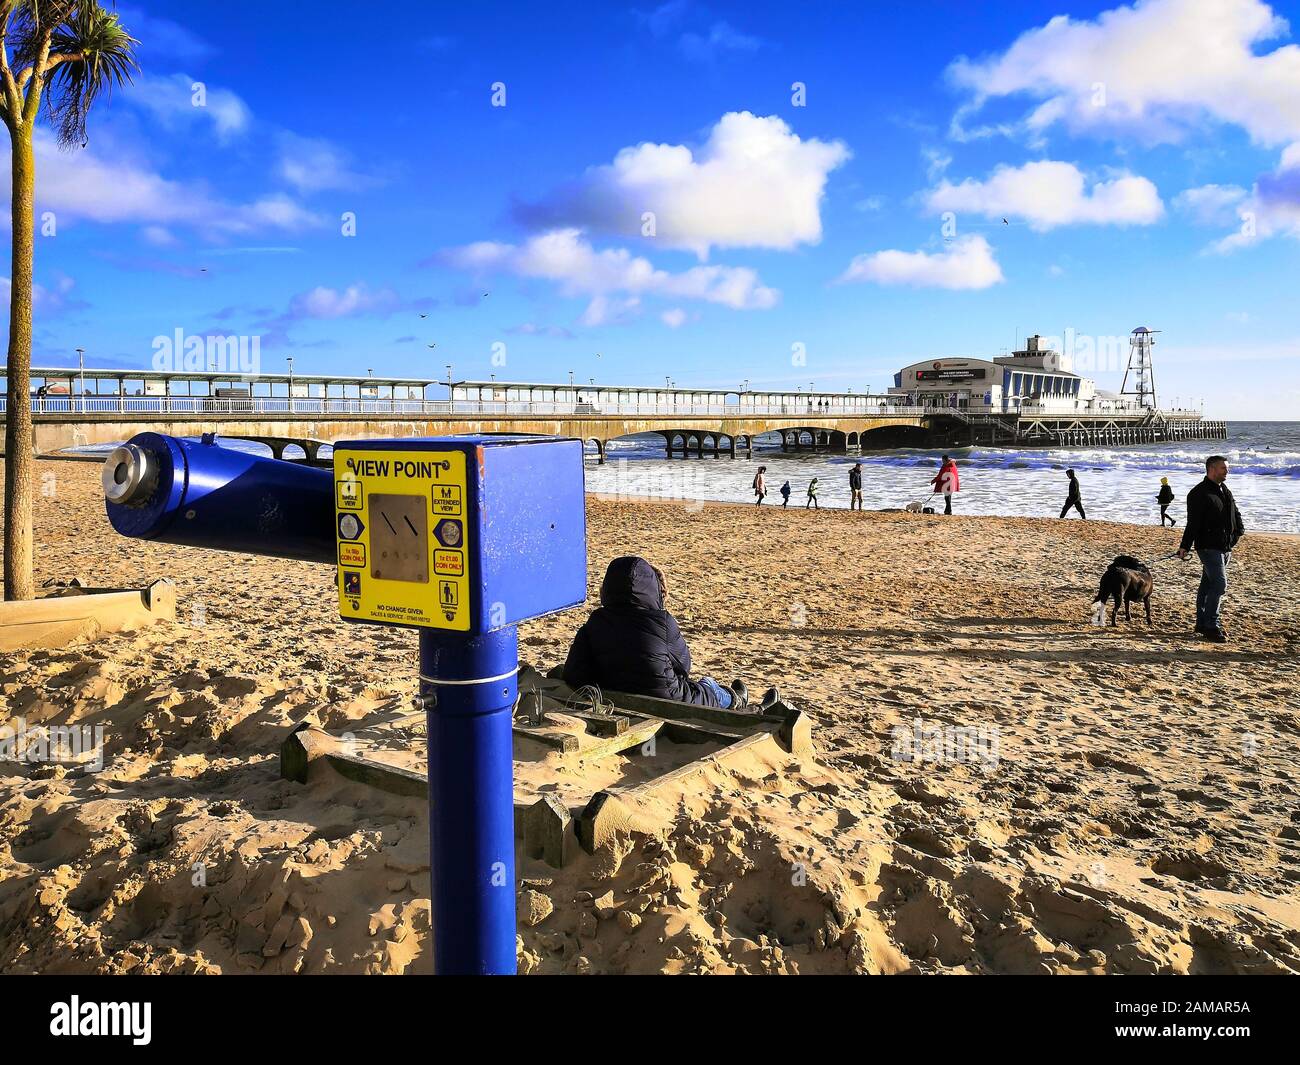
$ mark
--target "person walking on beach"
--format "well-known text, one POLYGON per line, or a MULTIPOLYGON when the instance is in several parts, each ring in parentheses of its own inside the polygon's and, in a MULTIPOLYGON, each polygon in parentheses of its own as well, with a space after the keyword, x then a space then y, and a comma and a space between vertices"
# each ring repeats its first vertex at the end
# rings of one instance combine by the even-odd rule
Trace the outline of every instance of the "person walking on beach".
POLYGON ((783 509, 788 507, 789 500, 792 492, 790 483, 787 479, 780 488, 780 492, 783 501, 782 504, 783 509))
POLYGON ((1197 594, 1197 614, 1195 632, 1213 643, 1224 643, 1228 639, 1221 623, 1221 602, 1227 587, 1227 570, 1233 549, 1244 534, 1244 525, 1232 493, 1224 483, 1229 472, 1226 457, 1213 455, 1206 459, 1206 477, 1188 493, 1186 525, 1177 554, 1183 560, 1194 548, 1202 563, 1203 571, 1197 594))
POLYGON ((1085 512, 1081 502, 1081 494, 1079 482, 1073 469, 1067 469, 1068 485, 1067 498, 1060 513, 1060 519, 1064 519, 1071 508, 1076 509, 1083 520, 1087 520, 1085 512))
POLYGON ((807 491, 807 501, 804 509, 814 508, 820 510, 817 496, 817 492, 818 478, 813 477, 810 482, 807 491))
POLYGON ((752 486, 756 499, 756 505, 761 505, 767 493, 765 481, 766 466, 760 466, 753 480, 752 486))
POLYGON ((1167 477, 1161 477, 1161 487, 1156 498, 1160 508, 1160 522, 1163 529, 1166 519, 1172 527, 1176 526, 1176 521, 1167 514, 1168 507, 1174 500, 1174 493, 1169 484, 1167 477))
POLYGON ((942 494, 945 501, 944 515, 952 515, 952 496, 959 491, 959 476, 956 464, 949 455, 944 454, 941 459, 941 464, 938 473, 930 482, 935 486, 934 494, 942 494))
POLYGON ((849 473, 850 501, 850 509, 863 510, 862 481, 862 464, 859 460, 851 469, 849 473))

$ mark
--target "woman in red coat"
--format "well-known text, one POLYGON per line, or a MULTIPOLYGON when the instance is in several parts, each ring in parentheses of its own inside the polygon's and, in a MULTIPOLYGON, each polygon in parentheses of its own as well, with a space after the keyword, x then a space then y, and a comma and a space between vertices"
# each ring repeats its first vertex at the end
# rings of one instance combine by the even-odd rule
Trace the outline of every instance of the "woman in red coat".
POLYGON ((934 493, 943 495, 945 500, 944 514, 952 515, 952 495, 959 490, 959 478, 957 464, 946 454, 942 456, 941 465, 938 473, 931 483, 935 486, 934 493))

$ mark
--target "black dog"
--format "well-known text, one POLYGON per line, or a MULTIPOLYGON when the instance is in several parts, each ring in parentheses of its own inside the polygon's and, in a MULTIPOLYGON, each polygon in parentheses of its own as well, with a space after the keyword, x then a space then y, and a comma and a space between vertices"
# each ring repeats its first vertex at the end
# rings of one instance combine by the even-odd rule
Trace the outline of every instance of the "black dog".
POLYGON ((1149 567, 1133 556, 1120 555, 1116 557, 1102 576, 1097 596, 1094 600, 1093 624, 1103 624, 1106 602, 1112 600, 1114 604, 1111 614, 1110 625, 1115 626, 1118 611, 1122 601, 1127 621, 1131 621, 1130 606, 1132 602, 1142 601, 1145 609, 1148 626, 1152 625, 1150 599, 1153 592, 1153 578, 1149 567))

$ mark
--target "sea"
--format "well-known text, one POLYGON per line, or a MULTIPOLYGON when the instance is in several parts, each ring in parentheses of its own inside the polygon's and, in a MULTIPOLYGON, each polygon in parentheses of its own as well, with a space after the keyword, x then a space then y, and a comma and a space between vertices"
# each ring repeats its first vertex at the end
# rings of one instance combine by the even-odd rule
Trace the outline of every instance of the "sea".
MULTIPOLYGON (((948 448, 959 467, 960 491, 954 498, 954 511, 971 515, 1058 516, 1067 494, 1067 469, 1073 468, 1080 482, 1084 508, 1089 518, 1142 524, 1159 522, 1158 494, 1161 477, 1167 477, 1176 497, 1168 512, 1182 525, 1186 494, 1204 475, 1204 457, 1218 452, 1229 460, 1229 482, 1249 529, 1300 534, 1300 422, 1233 422, 1226 440, 1083 448, 948 448)), ((765 465, 769 494, 763 505, 780 505, 779 487, 788 479, 792 489, 790 507, 805 507, 810 479, 818 478, 818 501, 821 507, 849 507, 848 474, 855 461, 863 464, 863 496, 867 509, 903 508, 912 500, 942 507, 942 500, 928 498, 944 450, 907 448, 836 455, 822 453, 782 454, 777 440, 758 439, 752 458, 665 458, 662 436, 649 434, 610 442, 604 466, 594 465, 594 454, 588 458, 587 490, 604 494, 754 503, 752 481, 758 466, 765 465)))
MULTIPOLYGON (((1176 496, 1169 513, 1182 525, 1186 493, 1203 477, 1205 456, 1218 452, 1229 460, 1229 483, 1249 530, 1300 534, 1300 422, 1230 422, 1227 440, 1105 447, 1027 449, 979 447, 948 449, 959 465, 960 491, 954 499, 955 512, 974 515, 1057 516, 1067 494, 1066 468, 1075 469, 1088 518, 1157 525, 1160 479, 1167 476, 1176 496)), ((769 494, 764 505, 780 505, 779 487, 788 479, 792 489, 790 507, 805 507, 808 483, 817 477, 820 507, 849 508, 848 473, 855 461, 863 463, 863 494, 867 510, 901 509, 914 500, 933 506, 930 484, 944 452, 940 449, 904 448, 839 455, 822 453, 782 454, 777 436, 757 438, 752 457, 666 458, 661 435, 642 434, 611 441, 602 466, 590 444, 585 468, 588 492, 631 498, 646 496, 691 501, 753 502, 752 480, 759 466, 766 465, 769 494)), ((265 446, 231 439, 226 446, 265 453, 265 446)), ((99 445, 82 451, 105 452, 114 445, 99 445)))

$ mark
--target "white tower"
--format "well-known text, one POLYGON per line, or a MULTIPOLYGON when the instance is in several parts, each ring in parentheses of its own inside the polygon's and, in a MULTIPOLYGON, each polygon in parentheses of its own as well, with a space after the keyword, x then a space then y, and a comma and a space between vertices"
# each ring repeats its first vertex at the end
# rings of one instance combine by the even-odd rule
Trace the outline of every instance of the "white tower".
POLYGON ((1157 331, 1144 327, 1137 327, 1131 333, 1129 358, 1120 392, 1121 397, 1127 395, 1135 396, 1139 407, 1157 409, 1157 403, 1154 378, 1153 357, 1154 336, 1157 331), (1134 384, 1130 387, 1130 375, 1134 384))

